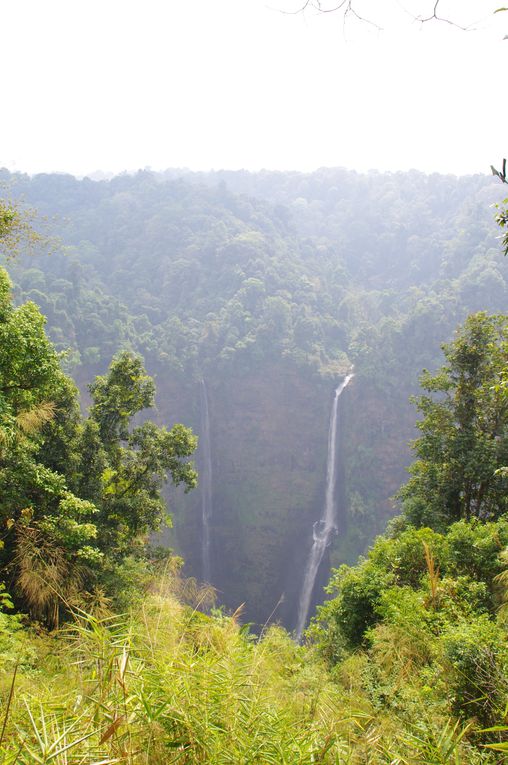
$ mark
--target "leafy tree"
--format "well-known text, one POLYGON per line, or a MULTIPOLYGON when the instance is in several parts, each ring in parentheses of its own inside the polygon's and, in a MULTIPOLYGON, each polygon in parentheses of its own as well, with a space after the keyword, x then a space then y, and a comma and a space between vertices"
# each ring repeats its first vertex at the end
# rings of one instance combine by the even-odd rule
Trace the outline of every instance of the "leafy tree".
POLYGON ((4 199, 0 199, 0 253, 12 258, 23 252, 32 251, 40 245, 46 246, 50 243, 48 238, 34 229, 33 222, 35 215, 33 210, 23 209, 15 202, 10 202, 4 199))
POLYGON ((413 444, 418 458, 410 469, 412 477, 399 493, 408 520, 419 525, 442 526, 462 518, 495 519, 508 510, 507 479, 500 469, 508 463, 508 403, 501 385, 508 360, 507 318, 479 313, 469 317, 453 342, 443 347, 447 363, 435 376, 425 372, 420 382, 427 393, 415 400, 423 418, 417 425, 422 434, 413 444))
POLYGON ((116 358, 109 371, 108 376, 100 376, 89 386, 93 402, 90 412, 91 419, 98 424, 100 437, 103 444, 110 452, 119 441, 128 439, 128 426, 131 418, 138 412, 145 408, 153 406, 155 386, 152 379, 146 374, 139 359, 125 352, 116 358))
POLYGON ((0 268, 0 529, 0 563, 6 580, 14 585, 14 594, 34 616, 55 625, 61 603, 68 604, 109 565, 109 560, 121 561, 146 534, 160 525, 166 511, 160 492, 168 471, 174 483, 190 488, 196 484, 196 471, 186 460, 196 448, 196 438, 181 424, 168 430, 148 421, 130 430, 130 420, 137 412, 153 403, 154 385, 138 358, 124 352, 114 359, 108 374, 91 385, 93 403, 88 420, 80 416, 77 388, 61 369, 58 355, 44 332, 45 319, 33 302, 14 308, 10 298, 10 283, 6 272, 0 268))
POLYGON ((88 456, 95 452, 95 464, 92 471, 89 461, 83 461, 80 469, 81 485, 87 493, 92 493, 99 510, 100 546, 111 554, 126 554, 135 538, 158 527, 163 519, 165 507, 160 492, 167 473, 171 473, 173 484, 184 484, 187 491, 196 485, 197 475, 192 465, 184 460, 196 449, 197 439, 188 428, 177 423, 170 431, 149 421, 129 430, 130 420, 144 408, 152 406, 155 388, 153 381, 146 373, 139 359, 124 351, 114 359, 107 375, 96 378, 90 389, 93 403, 83 436, 86 440, 88 456))
POLYGON ((495 614, 498 603, 495 582, 505 567, 501 555, 508 542, 508 520, 504 517, 496 521, 481 523, 475 519, 453 523, 444 534, 429 528, 410 528, 396 532, 393 537, 379 536, 367 556, 355 566, 342 566, 332 574, 327 590, 334 597, 318 609, 317 625, 309 631, 319 641, 330 659, 337 660, 343 650, 360 647, 371 635, 370 630, 383 620, 393 623, 411 619, 411 607, 404 614, 404 604, 416 599, 408 591, 416 592, 425 609, 447 614, 453 618, 470 616, 471 612, 495 614))
POLYGON ((506 257, 508 254, 508 198, 505 198, 497 207, 498 211, 496 215, 496 221, 500 227, 503 231, 501 238, 503 253, 506 257))
POLYGON ((14 309, 10 300, 10 282, 3 268, 0 272, 0 522, 4 536, 0 546, 0 562, 18 583, 18 591, 39 616, 43 614, 36 604, 43 605, 44 615, 49 602, 54 612, 54 585, 48 588, 49 570, 62 572, 60 585, 69 584, 67 565, 96 562, 100 554, 95 545, 97 530, 93 520, 97 510, 92 504, 71 493, 65 475, 55 469, 56 464, 67 464, 67 470, 72 469, 74 436, 79 424, 77 389, 61 370, 57 354, 45 334, 43 317, 32 302, 14 309), (35 537, 53 540, 57 548, 64 550, 65 566, 56 567, 43 555, 41 545, 32 545, 35 537))

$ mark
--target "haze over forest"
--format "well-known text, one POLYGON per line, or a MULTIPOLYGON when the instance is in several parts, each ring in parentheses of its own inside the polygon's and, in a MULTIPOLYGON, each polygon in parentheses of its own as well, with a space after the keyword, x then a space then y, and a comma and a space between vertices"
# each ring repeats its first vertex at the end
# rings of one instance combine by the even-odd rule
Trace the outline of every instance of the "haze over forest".
POLYGON ((37 3, 25 0, 4 10, 7 27, 24 35, 7 34, 0 55, 10 65, 3 98, 10 110, 0 129, 0 431, 0 761, 7 763, 280 763, 478 765, 504 762, 508 744, 508 405, 508 211, 502 82, 506 10, 476 2, 408 2, 282 3, 270 8, 257 0, 183 3, 37 3))

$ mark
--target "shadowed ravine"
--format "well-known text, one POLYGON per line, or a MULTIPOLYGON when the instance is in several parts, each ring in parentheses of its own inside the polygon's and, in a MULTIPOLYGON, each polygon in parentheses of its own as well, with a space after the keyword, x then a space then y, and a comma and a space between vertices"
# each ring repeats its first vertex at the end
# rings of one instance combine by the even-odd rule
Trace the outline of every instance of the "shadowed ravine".
POLYGON ((211 582, 210 528, 213 509, 212 498, 212 472, 210 426, 208 400, 208 396, 205 381, 202 380, 200 386, 201 422, 200 442, 202 466, 200 471, 202 532, 202 579, 206 582, 211 582))

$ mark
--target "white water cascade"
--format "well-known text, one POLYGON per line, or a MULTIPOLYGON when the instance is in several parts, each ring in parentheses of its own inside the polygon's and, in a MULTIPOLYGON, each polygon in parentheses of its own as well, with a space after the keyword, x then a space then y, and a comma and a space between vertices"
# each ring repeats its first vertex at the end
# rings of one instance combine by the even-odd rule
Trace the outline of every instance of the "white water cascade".
POLYGON ((331 413, 328 438, 327 472, 325 501, 323 514, 321 519, 313 524, 313 544, 308 557, 299 604, 296 632, 296 636, 299 641, 308 621, 312 595, 318 571, 325 551, 329 544, 331 536, 337 529, 337 510, 335 502, 337 475, 337 462, 338 410, 339 398, 353 377, 352 373, 347 375, 336 389, 331 413))
POLYGON ((201 490, 202 528, 202 580, 209 583, 211 579, 210 530, 210 523, 213 511, 212 496, 212 471, 210 425, 207 388, 204 379, 200 385, 200 402, 201 418, 200 439, 201 463, 199 479, 201 490))

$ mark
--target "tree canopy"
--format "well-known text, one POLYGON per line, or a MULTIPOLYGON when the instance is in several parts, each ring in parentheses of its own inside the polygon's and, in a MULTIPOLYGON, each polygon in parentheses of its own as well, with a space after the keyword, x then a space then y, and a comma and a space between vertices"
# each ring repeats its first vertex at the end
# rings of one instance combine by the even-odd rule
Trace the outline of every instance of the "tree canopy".
POLYGON ((434 375, 425 372, 420 382, 426 393, 415 400, 423 417, 417 425, 423 435, 413 443, 417 458, 410 469, 412 477, 399 493, 407 518, 414 523, 437 526, 462 519, 490 519, 499 517, 508 510, 507 480, 503 467, 508 464, 508 403, 502 383, 508 366, 508 319, 504 316, 489 316, 481 312, 468 318, 453 342, 443 347, 447 363, 434 375))
POLYGON ((35 615, 53 624, 62 604, 67 606, 76 593, 101 582, 102 574, 141 544, 146 534, 160 526, 166 512, 160 491, 168 473, 176 485, 182 483, 188 489, 196 484, 196 472, 187 460, 198 443, 188 428, 177 424, 170 431, 148 421, 131 429, 131 418, 153 402, 154 382, 146 375, 139 358, 123 352, 113 360, 108 374, 91 384, 93 403, 89 418, 81 417, 76 386, 61 370, 58 354, 44 332, 45 321, 38 308, 30 301, 16 308, 11 304, 9 280, 5 271, 0 269, 0 525, 2 529, 0 564, 14 595, 35 615))

